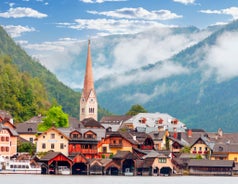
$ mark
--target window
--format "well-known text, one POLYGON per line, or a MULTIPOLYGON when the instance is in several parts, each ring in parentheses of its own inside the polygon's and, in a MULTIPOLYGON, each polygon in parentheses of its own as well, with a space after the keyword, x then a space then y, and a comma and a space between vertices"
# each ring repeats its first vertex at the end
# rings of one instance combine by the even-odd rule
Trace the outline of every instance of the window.
POLYGON ((193 150, 196 151, 196 147, 194 147, 193 150))
POLYGON ((32 142, 33 142, 33 138, 29 138, 29 141, 32 142))
POLYGON ((6 137, 6 141, 9 141, 9 137, 6 137))
POLYGON ((42 149, 45 149, 46 148, 46 144, 44 143, 42 143, 42 149))
POLYGON ((60 143, 60 149, 64 149, 64 144, 62 143, 60 143))
POLYGON ((1 141, 5 141, 5 138, 3 137, 1 137, 1 141))
POLYGON ((51 135, 51 139, 55 139, 55 134, 53 132, 51 135))
POLYGON ((166 163, 167 161, 167 159, 165 158, 159 158, 159 163, 166 163))
POLYGON ((63 136, 61 136, 61 139, 63 139, 63 136))
POLYGON ((9 147, 6 147, 6 152, 9 152, 9 147))
POLYGON ((107 147, 102 147, 102 151, 103 153, 107 153, 107 147))
POLYGON ((53 148, 54 150, 55 146, 52 142, 51 147, 52 150, 53 148))
POLYGON ((32 132, 32 128, 28 128, 28 132, 32 132))
POLYGON ((85 109, 83 107, 82 109, 82 113, 85 113, 85 109))
POLYGON ((199 147, 199 151, 202 151, 202 147, 199 147))

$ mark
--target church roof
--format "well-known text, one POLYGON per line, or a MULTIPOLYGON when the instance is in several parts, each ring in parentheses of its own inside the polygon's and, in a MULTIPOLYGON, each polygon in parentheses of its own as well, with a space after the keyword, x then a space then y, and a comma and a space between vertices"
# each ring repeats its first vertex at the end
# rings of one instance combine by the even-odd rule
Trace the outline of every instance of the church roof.
POLYGON ((92 63, 91 54, 90 43, 90 39, 88 42, 88 50, 86 64, 86 68, 84 82, 84 87, 82 95, 83 95, 86 100, 87 100, 92 90, 94 90, 94 83, 93 76, 92 63))

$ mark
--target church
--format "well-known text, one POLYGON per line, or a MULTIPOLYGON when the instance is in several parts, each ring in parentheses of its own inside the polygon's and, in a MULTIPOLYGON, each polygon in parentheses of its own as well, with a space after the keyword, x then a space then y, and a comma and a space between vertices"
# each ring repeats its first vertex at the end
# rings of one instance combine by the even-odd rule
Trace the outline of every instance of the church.
POLYGON ((92 65, 91 52, 90 43, 90 39, 88 42, 88 47, 86 63, 86 67, 84 80, 84 84, 81 96, 79 106, 80 104, 80 110, 79 114, 80 118, 80 121, 84 120, 86 118, 92 118, 96 120, 97 122, 98 116, 98 105, 95 88, 94 87, 94 83, 92 65))

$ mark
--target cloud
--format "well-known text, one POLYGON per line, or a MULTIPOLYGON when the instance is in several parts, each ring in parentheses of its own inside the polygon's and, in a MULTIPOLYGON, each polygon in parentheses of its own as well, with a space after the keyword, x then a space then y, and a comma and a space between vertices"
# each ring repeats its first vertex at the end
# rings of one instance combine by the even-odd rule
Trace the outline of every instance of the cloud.
POLYGON ((205 74, 206 74, 211 77, 215 76, 217 82, 222 82, 233 78, 238 76, 238 61, 237 63, 238 54, 237 50, 238 46, 238 33, 236 32, 226 32, 218 38, 215 45, 210 48, 206 49, 209 51, 206 55, 205 62, 205 66, 207 69, 205 74))
POLYGON ((137 8, 124 8, 118 9, 114 11, 105 11, 101 12, 95 11, 86 11, 89 13, 98 15, 102 15, 115 18, 134 19, 154 20, 166 20, 178 18, 180 18, 183 16, 170 12, 172 11, 166 10, 149 11, 141 7, 137 8))
POLYGON ((36 31, 35 28, 26 26, 16 25, 18 26, 10 25, 6 25, 8 26, 3 26, 3 28, 7 31, 10 36, 14 38, 19 37, 24 33, 27 32, 32 32, 36 31))
POLYGON ((210 9, 206 10, 200 10, 201 13, 211 14, 215 14, 228 15, 232 16, 233 19, 238 19, 238 7, 230 7, 230 8, 218 10, 208 10, 210 9))
MULTIPOLYGON (((113 34, 131 34, 140 32, 145 30, 146 29, 154 27, 163 27, 167 26, 156 21, 135 20, 122 19, 118 20, 114 19, 76 19, 75 21, 77 24, 66 25, 66 27, 73 29, 81 30, 85 29, 90 30, 95 30, 100 32, 98 34, 110 35, 113 34)), ((62 24, 61 22, 61 26, 63 26, 62 24)))
POLYGON ((186 5, 189 4, 194 4, 195 2, 195 0, 172 0, 175 2, 181 3, 186 5))
POLYGON ((98 3, 111 2, 123 2, 128 0, 80 0, 81 2, 86 3, 98 3))
POLYGON ((145 71, 146 70, 140 69, 135 71, 131 71, 131 72, 126 74, 114 75, 113 79, 104 83, 103 82, 102 89, 100 86, 97 90, 98 94, 99 93, 107 89, 114 89, 119 87, 126 86, 132 84, 141 84, 149 81, 151 82, 162 79, 168 78, 172 76, 185 74, 189 73, 189 70, 178 64, 170 62, 171 61, 167 61, 162 63, 161 63, 154 67, 150 69, 145 71))
POLYGON ((0 17, 7 18, 21 18, 26 17, 39 18, 43 18, 47 17, 47 15, 39 12, 38 11, 31 8, 19 7, 15 8, 11 8, 6 12, 0 13, 0 17))
POLYGON ((159 86, 155 86, 152 93, 151 94, 143 93, 134 93, 133 95, 123 94, 121 98, 125 101, 136 102, 140 104, 144 104, 152 100, 152 99, 161 95, 167 94, 169 92, 175 92, 179 89, 179 85, 176 82, 169 85, 165 83, 159 86))

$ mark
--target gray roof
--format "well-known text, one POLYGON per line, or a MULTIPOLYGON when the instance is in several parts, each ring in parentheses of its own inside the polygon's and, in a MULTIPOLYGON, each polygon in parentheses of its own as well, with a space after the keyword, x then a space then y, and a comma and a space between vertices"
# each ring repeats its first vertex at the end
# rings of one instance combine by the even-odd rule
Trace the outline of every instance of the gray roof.
POLYGON ((158 127, 164 127, 164 130, 173 131, 176 129, 176 131, 180 132, 184 132, 187 129, 185 124, 180 121, 177 119, 169 115, 170 114, 155 112, 157 113, 140 113, 125 121, 124 123, 133 123, 133 126, 138 129, 138 127, 142 127, 145 128, 145 132, 148 133, 152 131, 158 130, 158 127), (172 123, 175 121, 176 119, 176 123, 172 123))
POLYGON ((23 123, 18 123, 16 126, 16 131, 20 134, 34 134, 38 132, 37 129, 38 124, 42 122, 43 117, 41 116, 36 116, 23 123))
POLYGON ((199 159, 191 159, 188 164, 189 167, 197 167, 195 166, 200 167, 234 167, 234 161, 228 160, 215 160, 199 159))
POLYGON ((236 143, 230 143, 232 144, 224 143, 217 143, 219 144, 215 144, 213 151, 214 154, 214 152, 229 153, 227 152, 232 153, 238 153, 238 144, 236 143))
POLYGON ((18 133, 13 129, 7 126, 4 126, 0 121, 0 131, 3 129, 5 129, 9 131, 12 136, 18 136, 18 133))

